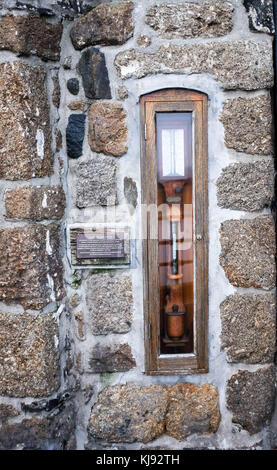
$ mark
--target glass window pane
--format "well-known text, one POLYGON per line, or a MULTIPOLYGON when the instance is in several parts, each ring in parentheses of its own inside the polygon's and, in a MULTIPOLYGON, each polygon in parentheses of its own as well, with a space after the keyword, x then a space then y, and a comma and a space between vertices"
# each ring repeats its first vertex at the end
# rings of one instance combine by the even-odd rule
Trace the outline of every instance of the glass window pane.
POLYGON ((167 210, 159 211, 159 272, 160 294, 160 353, 168 355, 192 353, 194 348, 193 339, 193 331, 194 325, 193 318, 194 310, 193 287, 193 209, 192 170, 192 113, 173 113, 156 113, 156 122, 157 155, 158 177, 158 207, 167 204, 167 210))
POLYGON ((184 129, 162 129, 162 176, 185 176, 184 153, 184 129))

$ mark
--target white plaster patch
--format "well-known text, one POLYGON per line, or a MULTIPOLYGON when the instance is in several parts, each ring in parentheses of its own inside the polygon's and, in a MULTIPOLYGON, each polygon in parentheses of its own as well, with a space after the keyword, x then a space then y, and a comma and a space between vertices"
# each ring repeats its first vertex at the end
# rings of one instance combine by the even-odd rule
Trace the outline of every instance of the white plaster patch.
POLYGON ((54 282, 52 277, 47 273, 47 277, 49 286, 51 290, 51 292, 50 297, 51 301, 55 301, 56 300, 54 288, 54 282))
POLYGON ((54 340, 55 348, 58 348, 59 342, 59 340, 57 336, 55 334, 54 336, 54 340))
POLYGON ((49 230, 47 230, 46 237, 46 250, 48 254, 48 255, 52 255, 53 251, 52 252, 52 248, 50 244, 50 234, 49 230))
POLYGON ((60 316, 62 313, 65 307, 65 305, 63 304, 61 304, 56 312, 53 313, 53 318, 59 323, 60 316))
POLYGON ((47 195, 45 191, 43 198, 42 205, 43 208, 47 208, 47 195))
POLYGON ((43 130, 39 129, 37 129, 36 137, 37 147, 37 152, 38 156, 42 159, 44 158, 44 145, 45 143, 44 134, 43 130))

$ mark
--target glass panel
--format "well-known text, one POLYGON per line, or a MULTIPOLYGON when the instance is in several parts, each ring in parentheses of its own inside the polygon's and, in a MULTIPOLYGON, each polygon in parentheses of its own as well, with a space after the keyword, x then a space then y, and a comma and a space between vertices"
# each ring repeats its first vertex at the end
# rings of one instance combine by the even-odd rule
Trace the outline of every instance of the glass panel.
POLYGON ((162 210, 159 210, 159 270, 160 292, 160 354, 184 354, 193 352, 193 242, 192 173, 192 113, 156 113, 156 128, 158 175, 158 204, 162 210))
POLYGON ((185 176, 184 157, 184 129, 162 129, 162 143, 161 147, 162 151, 162 177, 171 176, 185 176))

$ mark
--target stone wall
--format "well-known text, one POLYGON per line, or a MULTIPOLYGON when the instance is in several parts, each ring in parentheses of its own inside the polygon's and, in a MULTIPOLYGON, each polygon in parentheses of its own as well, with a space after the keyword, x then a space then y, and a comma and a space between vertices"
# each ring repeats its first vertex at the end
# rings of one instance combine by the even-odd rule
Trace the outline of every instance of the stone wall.
POLYGON ((260 449, 277 448, 277 420, 274 414, 276 371, 274 360, 276 347, 275 269, 275 227, 272 210, 274 199, 274 177, 271 88, 273 84, 272 37, 273 29, 272 2, 237 0, 156 1, 152 0, 63 2, 48 1, 21 2, 1 0, 0 25, 0 176, 1 180, 0 281, 0 449, 196 449, 260 449), (201 375, 161 376, 151 377, 144 374, 143 297, 140 197, 141 193, 139 99, 142 94, 171 86, 197 90, 208 94, 209 169, 209 373, 201 375), (136 257, 133 269, 73 269, 70 263, 67 228, 70 224, 103 222, 114 218, 115 222, 129 223, 136 242, 136 257))

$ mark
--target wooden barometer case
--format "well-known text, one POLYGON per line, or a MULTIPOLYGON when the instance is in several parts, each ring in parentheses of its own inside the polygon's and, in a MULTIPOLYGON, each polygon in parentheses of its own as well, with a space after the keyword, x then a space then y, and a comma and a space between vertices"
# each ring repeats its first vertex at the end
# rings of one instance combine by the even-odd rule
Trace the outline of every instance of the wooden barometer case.
POLYGON ((142 215, 146 236, 143 240, 144 291, 145 341, 145 355, 146 373, 150 375, 164 375, 188 373, 206 373, 208 368, 208 216, 207 153, 207 95, 197 91, 181 89, 166 89, 143 95, 140 99, 141 108, 142 188, 142 207, 147 209, 147 216, 142 215))

